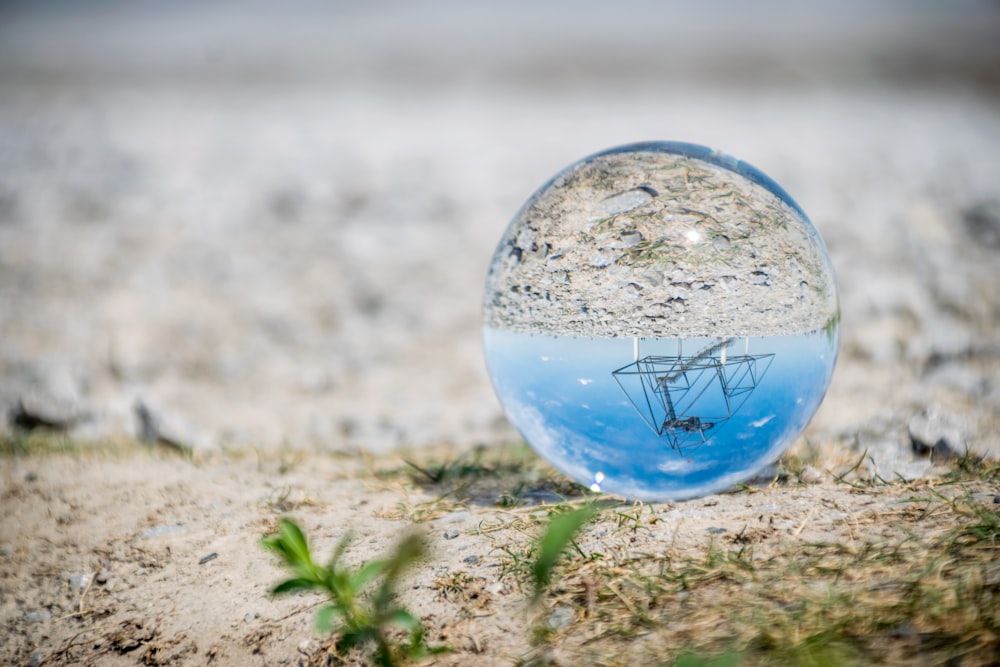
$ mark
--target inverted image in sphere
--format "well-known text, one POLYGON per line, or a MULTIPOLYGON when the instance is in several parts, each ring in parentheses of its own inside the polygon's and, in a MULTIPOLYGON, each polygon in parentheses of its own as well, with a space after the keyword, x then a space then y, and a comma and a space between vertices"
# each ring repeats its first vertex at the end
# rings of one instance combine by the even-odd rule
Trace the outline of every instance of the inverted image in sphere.
POLYGON ((484 292, 484 348, 492 382, 509 418, 533 447, 555 467, 591 489, 644 499, 676 499, 709 493, 746 479, 778 457, 813 416, 829 384, 839 344, 839 314, 833 270, 822 239, 797 204, 771 179, 748 164, 698 145, 661 142, 624 146, 589 156, 559 173, 530 198, 511 222, 493 256, 484 292))

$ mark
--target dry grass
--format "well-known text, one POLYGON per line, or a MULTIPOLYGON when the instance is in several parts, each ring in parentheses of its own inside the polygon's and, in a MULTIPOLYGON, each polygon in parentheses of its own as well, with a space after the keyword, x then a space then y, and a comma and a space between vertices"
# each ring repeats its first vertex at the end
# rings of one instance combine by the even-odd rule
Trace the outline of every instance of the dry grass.
MULTIPOLYGON (((857 463, 835 476, 835 487, 876 508, 846 516, 820 541, 803 531, 814 513, 812 509, 798 529, 781 534, 756 526, 715 536, 699 547, 653 539, 664 505, 630 504, 604 499, 602 516, 583 532, 543 604, 526 622, 536 650, 521 660, 526 664, 550 662, 604 665, 634 664, 741 665, 995 664, 1000 645, 1000 504, 995 503, 1000 466, 967 456, 953 462, 952 471, 939 478, 914 481, 865 480, 853 474, 857 463)), ((588 500, 570 498, 564 502, 534 504, 521 500, 510 521, 483 531, 501 562, 499 577, 514 581, 526 593, 545 517, 588 500)), ((534 464, 485 464, 452 463, 444 476, 426 475, 425 484, 452 498, 482 495, 487 487, 502 506, 510 498, 534 493, 553 481, 534 464), (504 493, 504 484, 519 488, 504 493)), ((771 493, 800 488, 794 481, 801 459, 783 461, 771 493)), ((460 586, 441 581, 442 590, 456 591, 460 586)))

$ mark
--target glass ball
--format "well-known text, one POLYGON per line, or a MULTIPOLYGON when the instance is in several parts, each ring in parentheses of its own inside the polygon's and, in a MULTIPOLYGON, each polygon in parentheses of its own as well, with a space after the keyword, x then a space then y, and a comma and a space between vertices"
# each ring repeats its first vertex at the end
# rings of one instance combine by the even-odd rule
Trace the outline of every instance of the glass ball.
POLYGON ((802 210, 778 184, 749 164, 705 147, 685 143, 659 142, 621 146, 592 155, 564 169, 532 195, 510 223, 492 258, 484 290, 483 346, 492 384, 508 416, 529 444, 556 469, 592 490, 645 500, 681 499, 712 493, 744 481, 777 459, 812 418, 828 387, 839 347, 839 310, 834 274, 825 244, 802 210))

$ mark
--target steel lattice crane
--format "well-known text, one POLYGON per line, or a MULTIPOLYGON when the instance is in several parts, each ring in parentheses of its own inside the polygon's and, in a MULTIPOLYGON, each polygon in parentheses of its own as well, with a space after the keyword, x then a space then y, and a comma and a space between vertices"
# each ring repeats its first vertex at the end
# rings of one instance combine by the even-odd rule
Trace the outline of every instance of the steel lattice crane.
POLYGON ((680 342, 676 356, 651 355, 639 358, 638 339, 635 339, 635 362, 613 371, 614 377, 646 424, 673 448, 679 450, 708 443, 706 432, 727 421, 736 413, 757 386, 772 362, 774 354, 749 355, 749 338, 745 339, 744 354, 735 356, 727 355, 734 338, 720 340, 691 356, 683 356, 680 342))

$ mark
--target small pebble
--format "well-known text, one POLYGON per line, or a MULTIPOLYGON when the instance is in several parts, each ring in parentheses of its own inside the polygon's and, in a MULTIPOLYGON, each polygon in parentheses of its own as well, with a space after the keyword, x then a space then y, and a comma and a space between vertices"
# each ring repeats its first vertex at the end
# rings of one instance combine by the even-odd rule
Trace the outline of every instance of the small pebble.
POLYGON ((940 413, 934 409, 912 416, 907 425, 908 433, 910 438, 912 451, 919 456, 929 456, 938 460, 942 460, 958 456, 965 448, 965 436, 955 419, 946 413, 940 413))
POLYGON ((508 593, 508 588, 504 582, 495 582, 489 585, 486 589, 488 593, 495 596, 508 593))
POLYGON ((184 531, 184 527, 179 525, 157 525, 145 529, 140 535, 140 539, 148 539, 174 535, 184 531))
POLYGON ((111 579, 111 574, 108 570, 104 570, 97 574, 96 579, 96 583, 101 584, 105 584, 111 579))
POLYGON ((206 555, 199 559, 198 564, 201 565, 205 564, 215 559, 219 555, 215 552, 206 555))
POLYGON ((445 540, 451 540, 456 538, 460 535, 459 531, 453 529, 445 531, 443 535, 445 540))
POLYGON ((25 622, 30 623, 36 623, 46 621, 51 619, 51 612, 44 610, 27 612, 24 618, 25 622))
POLYGON ((1000 200, 993 199, 980 202, 966 209, 963 213, 963 220, 967 232, 978 244, 1000 250, 1000 200))
POLYGON ((727 532, 727 528, 717 527, 710 527, 705 530, 711 534, 719 534, 727 532))
POLYGON ((820 483, 823 479, 823 473, 812 466, 807 465, 802 468, 799 474, 800 481, 805 484, 815 484, 820 483))
POLYGON ((471 555, 464 558, 463 562, 467 564, 478 564, 479 560, 479 556, 475 555, 471 555))
POLYGON ((993 502, 996 504, 1000 504, 1000 495, 998 495, 994 497, 993 502))
POLYGON ((45 653, 41 651, 37 651, 31 655, 28 665, 31 667, 37 667, 42 664, 45 658, 45 653))
POLYGON ((77 591, 81 591, 87 588, 90 583, 90 575, 85 573, 71 573, 68 579, 71 590, 77 591))
POLYGON ((567 627, 572 623, 574 616, 574 612, 572 608, 567 606, 560 606, 551 613, 547 621, 548 626, 554 630, 561 630, 567 627))

